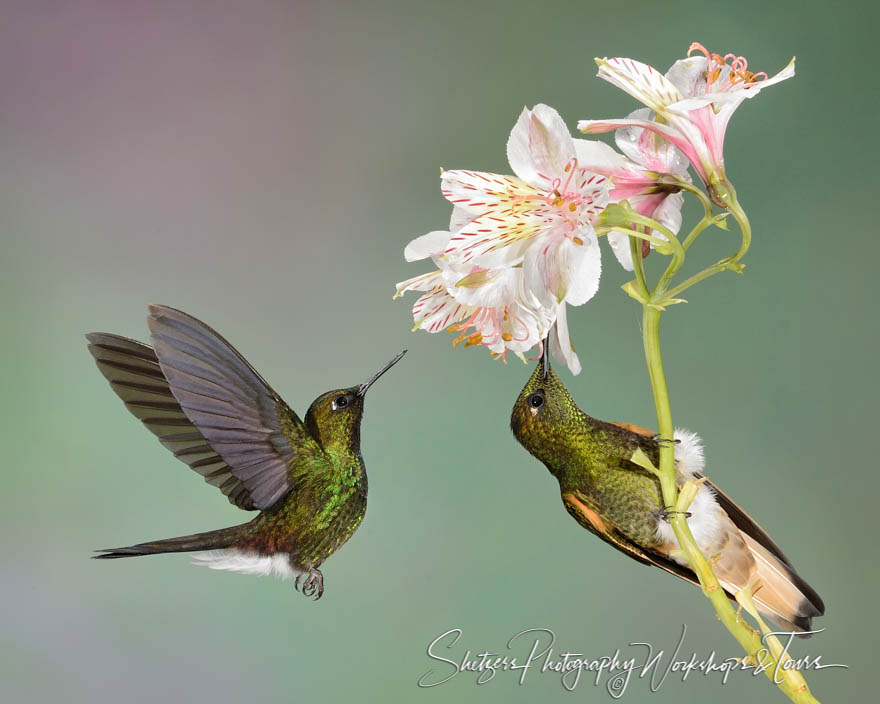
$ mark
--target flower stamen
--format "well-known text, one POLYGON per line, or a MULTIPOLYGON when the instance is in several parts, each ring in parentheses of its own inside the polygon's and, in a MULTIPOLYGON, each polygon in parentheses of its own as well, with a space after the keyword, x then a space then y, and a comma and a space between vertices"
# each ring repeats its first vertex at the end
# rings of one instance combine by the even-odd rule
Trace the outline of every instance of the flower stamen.
POLYGON ((748 70, 748 60, 744 57, 729 53, 723 56, 709 52, 701 43, 693 42, 686 53, 689 57, 695 52, 701 52, 707 59, 707 92, 720 77, 725 66, 730 69, 727 78, 727 85, 721 88, 732 87, 739 83, 749 84, 768 79, 768 75, 765 71, 755 73, 748 70))

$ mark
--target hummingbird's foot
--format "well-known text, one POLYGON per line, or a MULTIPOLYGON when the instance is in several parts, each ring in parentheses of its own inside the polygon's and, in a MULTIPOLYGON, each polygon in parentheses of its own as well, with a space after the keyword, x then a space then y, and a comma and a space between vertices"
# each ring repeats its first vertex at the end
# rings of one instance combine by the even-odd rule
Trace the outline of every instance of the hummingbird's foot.
POLYGON ((661 445, 666 444, 672 446, 682 443, 680 439, 663 438, 659 434, 655 434, 652 438, 656 443, 661 445))
MULTIPOLYGON (((302 585, 302 593, 309 597, 314 596, 315 600, 320 599, 324 593, 323 576, 321 572, 315 568, 310 568, 308 575, 302 585)), ((295 581, 295 587, 299 592, 299 582, 302 575, 298 575, 295 581)))
POLYGON ((659 517, 663 520, 668 522, 670 516, 676 514, 681 514, 688 518, 692 517, 692 513, 688 511, 684 511, 676 510, 671 506, 669 507, 664 507, 659 513, 659 517))

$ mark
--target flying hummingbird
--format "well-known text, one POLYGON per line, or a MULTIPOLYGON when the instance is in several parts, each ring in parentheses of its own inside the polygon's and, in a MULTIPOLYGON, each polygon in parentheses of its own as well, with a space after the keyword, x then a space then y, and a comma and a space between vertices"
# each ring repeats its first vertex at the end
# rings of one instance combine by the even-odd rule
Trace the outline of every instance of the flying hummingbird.
POLYGON ((319 566, 353 535, 365 515, 368 483, 359 444, 365 394, 373 383, 404 356, 405 349, 361 385, 325 392, 311 404, 303 421, 224 338, 199 320, 173 308, 151 304, 148 317, 152 346, 112 334, 92 333, 86 336, 98 367, 129 410, 177 457, 222 491, 236 507, 260 513, 248 523, 213 531, 100 551, 96 558, 108 559, 174 552, 216 551, 195 559, 208 567, 252 574, 294 577, 297 590, 303 579, 302 592, 319 600, 325 590, 319 566))
MULTIPOLYGON (((630 460, 639 448, 658 466, 660 439, 651 431, 641 427, 598 420, 580 410, 550 365, 545 346, 539 362, 512 409, 511 427, 518 442, 546 466, 558 481, 565 510, 582 526, 636 561, 656 566, 696 585, 698 581, 679 552, 677 540, 668 519, 672 507, 665 507, 658 478, 630 460)), ((814 590, 795 572, 788 559, 761 527, 717 486, 703 477, 704 453, 699 437, 691 432, 677 429, 674 440, 676 468, 680 485, 688 478, 704 479, 688 512, 687 521, 701 552, 712 561, 715 573, 730 599, 742 588, 753 586, 753 599, 760 613, 788 632, 810 631, 812 618, 824 614, 824 604, 814 590)))

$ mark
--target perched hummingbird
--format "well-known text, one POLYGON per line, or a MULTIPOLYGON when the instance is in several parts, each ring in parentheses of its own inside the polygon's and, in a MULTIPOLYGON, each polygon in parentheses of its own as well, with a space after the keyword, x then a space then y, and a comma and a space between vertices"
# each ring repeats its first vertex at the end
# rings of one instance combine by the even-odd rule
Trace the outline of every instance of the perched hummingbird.
MULTIPOLYGON (((545 346, 540 360, 512 409, 511 427, 518 442, 546 466, 558 481, 565 510, 582 526, 638 562, 656 566, 696 585, 698 580, 678 551, 678 542, 668 519, 673 507, 665 507, 658 478, 630 460, 639 448, 658 466, 660 438, 643 427, 596 420, 579 409, 550 365, 545 346)), ((714 484, 705 479, 688 511, 687 521, 700 550, 712 563, 716 576, 730 598, 745 587, 754 587, 753 598, 760 613, 786 631, 810 631, 812 617, 824 614, 824 604, 814 590, 795 572, 787 558, 761 527, 714 484)), ((678 429, 674 440, 676 468, 680 485, 688 478, 703 479, 704 452, 698 435, 678 429)))
POLYGON ((320 598, 325 590, 319 566, 353 535, 366 513, 367 479, 360 449, 360 432, 365 394, 373 383, 404 356, 404 350, 361 385, 325 392, 311 404, 303 421, 228 342, 203 322, 171 307, 150 305, 148 317, 152 346, 111 334, 93 333, 86 336, 97 365, 128 409, 159 437, 160 442, 243 510, 259 510, 257 517, 242 525, 191 535, 101 551, 97 558, 108 559, 174 552, 217 551, 196 559, 201 565, 243 573, 295 577, 295 587, 303 580, 303 594, 320 598))

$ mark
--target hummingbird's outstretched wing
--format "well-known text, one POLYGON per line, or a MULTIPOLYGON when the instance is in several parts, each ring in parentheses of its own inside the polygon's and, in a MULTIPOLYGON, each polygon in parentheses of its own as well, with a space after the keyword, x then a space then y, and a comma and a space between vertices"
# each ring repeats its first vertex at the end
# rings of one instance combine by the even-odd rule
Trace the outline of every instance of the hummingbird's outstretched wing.
POLYGON ((700 585, 692 571, 659 553, 647 550, 635 544, 619 531, 614 524, 607 516, 603 516, 598 509, 588 497, 577 491, 570 491, 562 494, 562 500, 567 511, 581 526, 628 556, 643 564, 656 566, 693 584, 700 585))
POLYGON ((291 489, 290 474, 295 458, 304 455, 320 455, 324 452, 299 418, 233 346, 206 324, 183 312, 166 306, 150 305, 148 319, 152 342, 160 367, 184 413, 249 492, 253 505, 261 509, 270 507, 291 489))
POLYGON ((176 310, 160 306, 151 306, 149 322, 159 351, 127 338, 101 333, 88 334, 89 346, 99 368, 131 412, 158 436, 163 445, 219 489, 238 507, 249 510, 268 508, 290 490, 289 467, 295 455, 323 452, 293 411, 225 340, 203 323, 176 310))
POLYGON ((148 429, 156 435, 161 443, 195 471, 204 477, 206 482, 218 487, 231 503, 245 510, 256 509, 249 493, 241 480, 234 476, 229 466, 207 443, 204 437, 186 416, 173 394, 159 366, 158 359, 150 346, 128 338, 106 333, 91 333, 86 335, 90 350, 100 370, 131 413, 141 420, 148 429))

